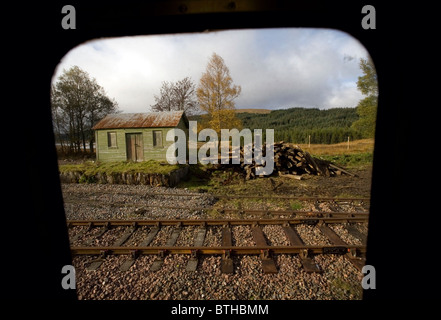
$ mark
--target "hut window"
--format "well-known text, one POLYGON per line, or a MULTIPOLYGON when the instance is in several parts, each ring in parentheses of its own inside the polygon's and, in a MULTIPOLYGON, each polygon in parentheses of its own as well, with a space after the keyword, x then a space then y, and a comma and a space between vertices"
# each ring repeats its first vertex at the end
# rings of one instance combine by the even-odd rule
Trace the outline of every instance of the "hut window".
POLYGON ((108 143, 108 147, 111 148, 116 148, 117 146, 116 136, 116 132, 109 132, 107 133, 108 143))
POLYGON ((153 146, 156 147, 161 147, 163 146, 162 139, 162 131, 155 131, 157 130, 153 131, 153 146))

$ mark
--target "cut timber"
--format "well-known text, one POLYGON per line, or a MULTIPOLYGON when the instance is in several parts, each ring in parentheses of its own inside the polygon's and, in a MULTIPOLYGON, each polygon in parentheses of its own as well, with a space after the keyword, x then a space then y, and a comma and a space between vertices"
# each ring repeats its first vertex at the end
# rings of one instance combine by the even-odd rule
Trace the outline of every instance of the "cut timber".
MULTIPOLYGON (((319 175, 327 177, 339 175, 343 173, 353 176, 358 176, 344 169, 332 164, 328 161, 314 157, 306 151, 302 150, 299 146, 281 141, 282 142, 274 143, 274 156, 274 172, 285 172, 289 174, 294 174, 299 175, 304 174, 319 175)), ((244 163, 244 158, 245 150, 242 146, 240 151, 241 157, 239 159, 231 154, 227 158, 223 156, 222 160, 227 160, 225 164, 219 164, 214 166, 213 168, 220 169, 234 166, 233 161, 237 162, 239 160, 243 175, 245 176, 245 180, 255 179, 259 175, 256 175, 256 168, 263 165, 255 162, 254 160, 250 163, 244 163)), ((253 146, 247 149, 246 153, 253 153, 253 146)), ((266 146, 263 146, 262 153, 265 155, 266 146)))
POLYGON ((324 175, 324 172, 319 168, 311 155, 307 152, 305 152, 305 157, 307 161, 309 166, 315 171, 323 175, 324 175))
POLYGON ((290 179, 303 180, 302 176, 301 175, 287 174, 283 174, 279 176, 290 178, 290 179))
POLYGON ((346 170, 333 164, 329 164, 329 168, 330 167, 334 169, 342 172, 355 177, 357 177, 359 176, 346 170))

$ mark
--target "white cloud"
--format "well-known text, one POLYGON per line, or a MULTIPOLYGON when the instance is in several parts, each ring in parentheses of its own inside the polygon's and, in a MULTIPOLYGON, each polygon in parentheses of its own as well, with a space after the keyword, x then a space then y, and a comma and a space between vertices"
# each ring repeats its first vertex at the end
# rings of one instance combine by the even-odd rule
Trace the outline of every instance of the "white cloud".
POLYGON ((355 106, 361 96, 357 90, 355 83, 361 72, 358 66, 359 58, 367 56, 367 52, 357 40, 342 32, 323 29, 269 29, 257 30, 226 31, 177 35, 114 38, 88 42, 71 50, 63 59, 57 70, 55 78, 61 74, 62 69, 77 65, 91 75, 106 91, 111 98, 115 98, 123 112, 144 112, 148 110, 148 106, 154 104, 154 95, 158 94, 162 81, 177 81, 189 75, 197 85, 211 54, 215 52, 222 56, 230 70, 234 83, 242 86, 242 93, 236 102, 237 107, 248 108, 321 107, 355 106))
POLYGON ((351 82, 352 83, 342 83, 339 87, 335 87, 329 94, 327 98, 328 103, 327 108, 345 107, 356 107, 361 99, 366 98, 357 89, 355 84, 351 82))

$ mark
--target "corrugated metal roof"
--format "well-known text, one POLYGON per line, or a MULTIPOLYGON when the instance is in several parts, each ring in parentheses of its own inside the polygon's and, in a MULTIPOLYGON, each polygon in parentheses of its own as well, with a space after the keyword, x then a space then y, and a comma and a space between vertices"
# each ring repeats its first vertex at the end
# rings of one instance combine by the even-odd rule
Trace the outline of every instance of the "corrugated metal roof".
POLYGON ((126 128, 140 128, 163 127, 173 127, 177 126, 180 120, 184 113, 183 111, 171 111, 169 112, 161 112, 139 113, 111 114, 108 115, 96 124, 92 129, 96 130, 101 129, 126 128))

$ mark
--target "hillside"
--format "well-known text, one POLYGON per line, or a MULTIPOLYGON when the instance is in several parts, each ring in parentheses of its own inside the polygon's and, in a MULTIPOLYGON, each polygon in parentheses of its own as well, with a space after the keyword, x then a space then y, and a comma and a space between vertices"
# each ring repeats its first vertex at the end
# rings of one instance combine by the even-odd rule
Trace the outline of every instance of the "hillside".
POLYGON ((267 114, 271 112, 273 110, 267 109, 254 109, 251 108, 247 109, 236 109, 236 113, 250 113, 263 114, 267 114))
MULTIPOLYGON (((300 144, 309 142, 310 137, 311 143, 330 144, 347 141, 348 135, 351 141, 363 138, 361 133, 351 128, 352 123, 359 118, 355 108, 336 108, 323 110, 315 108, 291 108, 289 109, 276 110, 262 109, 237 109, 237 117, 242 120, 242 128, 257 129, 263 129, 264 134, 266 129, 274 129, 275 141, 282 141, 300 144)), ((200 116, 193 116, 188 119, 200 121, 200 116)))
POLYGON ((310 108, 289 108, 291 109, 274 110, 267 114, 241 113, 237 115, 242 121, 244 128, 257 129, 274 129, 275 137, 275 141, 281 140, 294 143, 307 143, 311 136, 311 143, 319 143, 328 144, 346 141, 348 136, 353 140, 362 138, 360 133, 351 128, 352 123, 358 119, 358 115, 355 108, 336 108, 323 110, 310 108))

